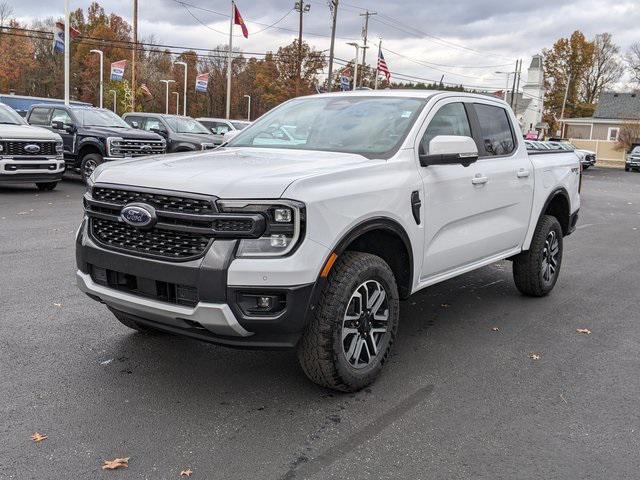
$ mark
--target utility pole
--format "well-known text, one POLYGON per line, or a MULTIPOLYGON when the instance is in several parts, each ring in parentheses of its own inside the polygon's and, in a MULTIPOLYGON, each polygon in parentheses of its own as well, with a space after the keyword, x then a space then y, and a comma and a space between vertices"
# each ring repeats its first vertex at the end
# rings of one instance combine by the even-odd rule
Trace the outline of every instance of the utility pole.
POLYGON ((328 73, 328 82, 327 91, 330 92, 332 91, 332 83, 333 67, 334 53, 335 39, 337 16, 338 10, 339 0, 331 0, 332 12, 333 13, 332 20, 332 30, 330 47, 330 51, 328 73))
POLYGON ((311 4, 305 4, 304 0, 300 0, 295 3, 295 8, 299 13, 299 24, 298 47, 297 77, 296 90, 296 96, 300 96, 300 89, 302 81, 302 43, 303 21, 303 14, 310 11, 311 4))
POLYGON ((566 84, 563 102, 561 111, 560 120, 561 127, 560 136, 563 137, 564 133, 564 118, 565 108, 568 96, 569 88, 571 80, 572 75, 569 73, 566 84))
POLYGON ((131 106, 133 112, 135 112, 135 105, 136 83, 136 55, 138 36, 137 32, 138 22, 138 0, 133 0, 133 37, 132 60, 132 81, 131 85, 132 89, 131 106))
POLYGON ((65 105, 69 106, 70 88, 70 25, 69 4, 69 0, 65 0, 65 5, 64 38, 64 97, 65 105))
POLYGON ((515 93, 517 71, 518 71, 519 66, 519 61, 516 61, 516 65, 515 67, 513 80, 512 93, 510 104, 510 106, 513 110, 514 103, 514 100, 516 92, 515 93))
POLYGON ((522 64, 522 59, 520 59, 519 64, 516 75, 517 77, 517 82, 514 95, 515 95, 514 107, 513 109, 516 116, 517 118, 517 113, 518 100, 517 93, 519 90, 521 74, 522 64))
POLYGON ((377 15, 377 12, 370 12, 366 9, 366 13, 361 13, 360 16, 365 16, 365 21, 363 31, 363 48, 362 69, 362 73, 360 82, 360 86, 364 85, 365 74, 366 60, 366 56, 368 33, 368 27, 369 17, 373 15, 377 15))

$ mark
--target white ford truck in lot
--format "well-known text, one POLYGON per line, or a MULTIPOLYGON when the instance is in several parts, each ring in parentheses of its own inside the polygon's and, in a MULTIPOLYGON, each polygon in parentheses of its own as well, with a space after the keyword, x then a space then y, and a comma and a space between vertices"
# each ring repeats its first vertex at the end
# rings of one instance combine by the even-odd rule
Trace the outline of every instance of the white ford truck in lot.
POLYGON ((36 185, 38 190, 47 191, 53 190, 61 179, 65 170, 65 165, 63 157, 63 145, 62 138, 57 134, 42 128, 30 126, 20 115, 8 106, 0 103, 0 185, 4 183, 32 183, 36 185))
POLYGON ((120 161, 100 166, 93 175, 84 198, 85 216, 77 235, 77 279, 80 290, 106 305, 124 325, 140 331, 163 331, 234 347, 259 348, 296 348, 303 371, 317 384, 344 391, 355 391, 371 383, 380 372, 396 338, 400 316, 400 301, 428 286, 502 259, 512 259, 515 284, 524 295, 544 296, 552 290, 560 273, 564 238, 574 230, 580 205, 580 164, 574 153, 561 151, 528 153, 513 113, 503 101, 488 96, 451 92, 394 90, 325 94, 293 99, 272 110, 217 150, 120 161), (287 144, 277 132, 285 124, 293 139, 287 144))

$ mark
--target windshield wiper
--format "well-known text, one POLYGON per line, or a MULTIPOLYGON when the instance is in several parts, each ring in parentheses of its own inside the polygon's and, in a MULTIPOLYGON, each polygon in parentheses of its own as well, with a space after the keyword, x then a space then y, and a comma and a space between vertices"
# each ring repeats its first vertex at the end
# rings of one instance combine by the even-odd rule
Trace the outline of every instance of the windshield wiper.
POLYGON ((8 122, 0 121, 0 124, 18 125, 22 125, 23 124, 12 122, 8 122))

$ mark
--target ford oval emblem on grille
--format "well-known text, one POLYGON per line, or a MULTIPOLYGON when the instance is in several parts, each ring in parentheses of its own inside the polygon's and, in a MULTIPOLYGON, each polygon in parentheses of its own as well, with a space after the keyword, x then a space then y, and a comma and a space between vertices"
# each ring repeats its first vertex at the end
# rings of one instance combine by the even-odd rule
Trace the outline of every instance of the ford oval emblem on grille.
POLYGON ((127 205, 121 210, 120 217, 125 223, 138 228, 151 228, 157 221, 155 210, 152 206, 145 204, 139 204, 133 203, 127 205))
POLYGON ((23 148, 25 152, 31 154, 35 154, 39 153, 41 149, 39 145, 35 144, 28 144, 23 147, 23 148))
POLYGON ((142 145, 141 147, 141 151, 146 152, 150 152, 152 149, 153 148, 149 145, 142 145))

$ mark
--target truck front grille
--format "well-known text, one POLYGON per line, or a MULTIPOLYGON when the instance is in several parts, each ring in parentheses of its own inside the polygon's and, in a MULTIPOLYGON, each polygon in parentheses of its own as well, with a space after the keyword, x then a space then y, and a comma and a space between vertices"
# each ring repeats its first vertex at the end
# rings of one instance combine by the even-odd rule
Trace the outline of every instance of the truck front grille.
POLYGON ((128 140, 126 139, 120 142, 119 147, 120 151, 127 157, 136 157, 159 154, 164 154, 166 149, 164 142, 160 141, 134 140, 128 140))
POLYGON ((212 200, 208 199, 199 198, 195 196, 190 197, 165 193, 142 191, 132 191, 114 188, 95 187, 92 191, 92 196, 96 200, 122 206, 129 203, 138 202, 146 203, 160 210, 175 212, 198 214, 207 214, 217 212, 212 200))
POLYGON ((5 144, 5 155, 12 156, 23 156, 27 157, 42 156, 56 156, 56 149, 54 141, 7 141, 5 144), (28 145, 36 145, 40 149, 36 152, 30 152, 24 149, 28 145))
POLYGON ((98 242, 107 248, 128 252, 176 260, 185 260, 201 256, 206 250, 212 240, 211 236, 155 228, 151 230, 141 230, 122 222, 100 218, 90 218, 91 235, 98 242))

